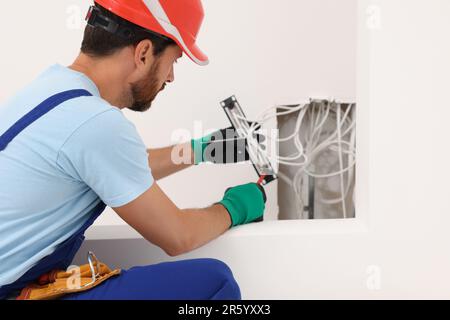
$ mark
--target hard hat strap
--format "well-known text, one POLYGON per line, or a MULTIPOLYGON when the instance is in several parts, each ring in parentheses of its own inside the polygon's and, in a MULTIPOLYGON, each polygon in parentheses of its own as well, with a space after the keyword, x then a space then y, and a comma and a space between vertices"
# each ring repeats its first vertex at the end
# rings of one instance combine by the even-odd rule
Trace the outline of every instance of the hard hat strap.
MULTIPOLYGON (((99 27, 112 34, 117 35, 124 39, 131 39, 135 36, 135 32, 130 26, 115 20, 102 14, 99 8, 95 6, 91 6, 88 13, 86 17, 87 24, 95 28, 99 27)), ((170 41, 171 39, 162 35, 140 27, 140 30, 149 33, 166 40, 170 41)))

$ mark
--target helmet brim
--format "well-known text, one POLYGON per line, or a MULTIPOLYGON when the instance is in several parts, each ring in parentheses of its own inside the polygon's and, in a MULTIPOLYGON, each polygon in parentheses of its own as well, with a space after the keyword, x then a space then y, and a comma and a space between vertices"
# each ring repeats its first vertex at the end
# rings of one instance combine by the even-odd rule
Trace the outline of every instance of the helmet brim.
POLYGON ((185 48, 182 48, 184 52, 192 61, 201 66, 205 66, 209 64, 209 60, 206 54, 198 47, 196 43, 193 44, 189 46, 189 50, 185 50, 185 48))

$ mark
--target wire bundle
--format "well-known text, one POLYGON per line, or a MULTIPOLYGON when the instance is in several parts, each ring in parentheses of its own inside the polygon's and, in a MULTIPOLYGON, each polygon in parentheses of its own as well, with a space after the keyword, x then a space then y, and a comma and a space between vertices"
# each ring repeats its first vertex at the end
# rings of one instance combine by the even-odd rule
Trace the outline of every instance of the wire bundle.
MULTIPOLYGON (((256 121, 251 125, 246 133, 250 152, 258 155, 266 152, 253 137, 259 127, 274 118, 298 113, 294 130, 289 136, 282 138, 275 138, 275 143, 281 144, 292 140, 295 149, 293 153, 285 156, 279 155, 270 158, 276 160, 277 164, 296 167, 296 172, 292 179, 279 171, 278 176, 292 186, 300 209, 299 215, 303 214, 304 206, 301 193, 304 180, 308 176, 317 179, 322 179, 340 176, 340 197, 333 199, 319 199, 323 204, 342 204, 343 219, 348 217, 345 201, 350 190, 354 176, 356 160, 355 144, 356 140, 355 104, 344 104, 322 100, 299 105, 274 106, 264 111, 258 116, 256 121), (322 153, 327 151, 336 152, 339 162, 339 170, 334 172, 320 173, 313 171, 314 163, 322 153), (331 131, 327 131, 325 127, 332 120, 335 124, 335 128, 331 131), (347 166, 344 168, 344 157, 347 157, 347 166)), ((269 141, 273 138, 267 135, 269 141)))

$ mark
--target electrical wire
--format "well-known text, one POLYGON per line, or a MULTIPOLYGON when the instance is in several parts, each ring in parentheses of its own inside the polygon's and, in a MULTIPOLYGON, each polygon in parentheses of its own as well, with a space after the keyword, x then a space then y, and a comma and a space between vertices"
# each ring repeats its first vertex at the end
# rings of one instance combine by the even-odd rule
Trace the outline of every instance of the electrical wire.
POLYGON ((305 104, 287 105, 270 107, 259 114, 253 124, 248 124, 247 119, 240 118, 247 129, 244 134, 247 138, 249 152, 260 160, 273 159, 277 164, 292 167, 296 167, 296 171, 292 179, 278 171, 278 177, 290 185, 295 193, 300 215, 305 210, 301 193, 305 176, 309 176, 319 179, 330 178, 336 176, 340 176, 340 197, 336 199, 320 199, 323 204, 336 204, 341 203, 344 218, 348 217, 345 202, 352 184, 356 162, 355 137, 356 133, 355 110, 356 104, 347 104, 344 114, 342 108, 344 104, 325 101, 311 101, 305 104), (278 155, 271 157, 267 155, 267 150, 263 150, 254 136, 263 125, 277 117, 290 115, 298 113, 293 132, 286 137, 272 139, 271 135, 265 137, 268 142, 280 144, 290 142, 295 146, 295 152, 285 156, 278 155), (314 162, 322 153, 327 152, 337 153, 339 165, 339 170, 328 173, 317 173, 313 171, 314 162), (325 131, 325 125, 335 118, 336 128, 333 132, 325 131), (343 155, 347 157, 347 165, 344 166, 343 155), (349 135, 349 140, 343 139, 349 135))

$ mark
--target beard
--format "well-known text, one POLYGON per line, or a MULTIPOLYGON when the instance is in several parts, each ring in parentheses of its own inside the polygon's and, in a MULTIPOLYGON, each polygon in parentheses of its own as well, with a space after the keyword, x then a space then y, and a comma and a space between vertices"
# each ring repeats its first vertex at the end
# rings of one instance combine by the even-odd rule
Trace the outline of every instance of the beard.
POLYGON ((147 111, 151 108, 152 104, 159 92, 163 90, 166 86, 165 82, 161 88, 160 83, 158 77, 157 77, 160 65, 159 61, 155 61, 148 74, 146 78, 136 83, 131 86, 132 105, 129 109, 136 112, 143 112, 147 111))

